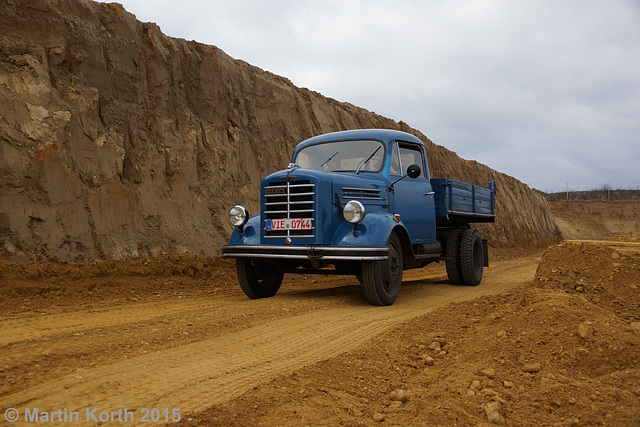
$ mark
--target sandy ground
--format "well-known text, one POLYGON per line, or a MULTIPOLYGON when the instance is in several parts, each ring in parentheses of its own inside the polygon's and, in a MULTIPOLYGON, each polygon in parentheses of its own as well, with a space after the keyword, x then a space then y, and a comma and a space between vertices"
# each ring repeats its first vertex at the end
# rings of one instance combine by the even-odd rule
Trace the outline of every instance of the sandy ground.
POLYGON ((549 204, 556 221, 566 239, 596 239, 634 232, 640 233, 640 201, 603 201, 599 200, 587 201, 573 201, 551 200, 549 204))
POLYGON ((120 424, 119 420, 147 424, 203 425, 479 425, 497 423, 512 425, 640 425, 640 235, 632 233, 614 240, 567 241, 540 254, 514 257, 502 256, 487 269, 480 287, 461 287, 447 284, 443 265, 407 272, 400 296, 394 306, 382 308, 368 305, 354 277, 289 277, 275 298, 249 301, 237 286, 233 264, 219 259, 190 256, 166 256, 127 262, 3 264, 0 288, 0 412, 17 408, 18 425, 36 425, 24 419, 38 408, 38 421, 71 421, 67 425, 120 424))

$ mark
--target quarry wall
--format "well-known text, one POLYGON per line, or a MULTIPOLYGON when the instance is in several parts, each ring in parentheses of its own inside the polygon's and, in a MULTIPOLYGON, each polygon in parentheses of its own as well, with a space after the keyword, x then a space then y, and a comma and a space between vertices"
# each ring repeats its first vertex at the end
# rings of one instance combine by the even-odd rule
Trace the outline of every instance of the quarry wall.
POLYGON ((426 145, 432 177, 448 177, 485 186, 491 180, 497 180, 497 223, 480 227, 484 237, 501 246, 535 245, 558 239, 559 233, 546 200, 521 182, 477 162, 464 160, 403 122, 397 122, 360 108, 293 85, 289 80, 232 58, 216 47, 165 36, 156 24, 140 22, 118 4, 106 4, 83 0, 55 0, 37 1, 16 0, 0 2, 0 253, 16 261, 33 259, 90 260, 101 258, 125 259, 166 253, 194 253, 215 256, 232 231, 226 219, 229 207, 240 202, 252 212, 258 212, 260 178, 287 165, 293 147, 303 139, 326 132, 359 128, 385 128, 403 130, 418 136, 426 145))

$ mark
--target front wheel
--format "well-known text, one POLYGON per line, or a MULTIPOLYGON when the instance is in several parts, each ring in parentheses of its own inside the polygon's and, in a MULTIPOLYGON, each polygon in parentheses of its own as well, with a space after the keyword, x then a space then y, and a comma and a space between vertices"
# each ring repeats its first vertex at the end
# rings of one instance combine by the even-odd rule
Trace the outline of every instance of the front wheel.
POLYGON ((387 306, 394 303, 401 288, 403 268, 403 257, 401 244, 400 240, 396 234, 392 233, 388 241, 387 245, 389 249, 389 258, 385 261, 365 261, 362 265, 362 281, 366 297, 371 304, 381 306, 387 306))
POLYGON ((281 285, 284 275, 263 262, 256 262, 255 264, 249 259, 238 258, 236 261, 237 276, 241 287, 244 293, 251 299, 258 299, 272 297, 277 293, 281 285))

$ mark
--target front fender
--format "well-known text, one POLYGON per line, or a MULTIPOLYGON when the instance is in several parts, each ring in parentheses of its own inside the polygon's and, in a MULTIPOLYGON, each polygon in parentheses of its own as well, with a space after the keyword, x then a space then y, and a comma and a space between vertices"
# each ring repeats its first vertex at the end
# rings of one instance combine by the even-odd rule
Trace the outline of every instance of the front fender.
POLYGON ((246 224, 244 225, 242 234, 239 230, 239 227, 235 227, 232 233, 229 241, 229 245, 243 245, 241 244, 251 245, 260 244, 260 215, 255 215, 250 217, 246 224))
POLYGON ((357 230, 354 225, 344 220, 337 229, 332 239, 332 245, 343 246, 382 246, 386 245, 389 237, 395 227, 400 226, 404 228, 403 224, 396 221, 393 215, 386 212, 374 212, 366 214, 365 218, 357 225, 357 230))

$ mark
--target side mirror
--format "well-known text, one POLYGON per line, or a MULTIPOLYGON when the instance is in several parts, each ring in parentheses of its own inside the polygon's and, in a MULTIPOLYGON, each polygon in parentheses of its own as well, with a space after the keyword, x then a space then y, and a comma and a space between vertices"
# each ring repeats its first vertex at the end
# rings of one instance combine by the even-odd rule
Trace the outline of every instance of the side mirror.
POLYGON ((401 180, 407 177, 407 176, 411 178, 416 178, 420 176, 421 174, 421 170, 419 166, 414 164, 411 164, 407 169, 407 175, 405 175, 400 178, 390 185, 389 190, 393 192, 394 192, 394 185, 401 180))
POLYGON ((421 174, 421 170, 419 166, 415 164, 411 164, 407 169, 407 175, 411 178, 416 178, 420 176, 421 174))

